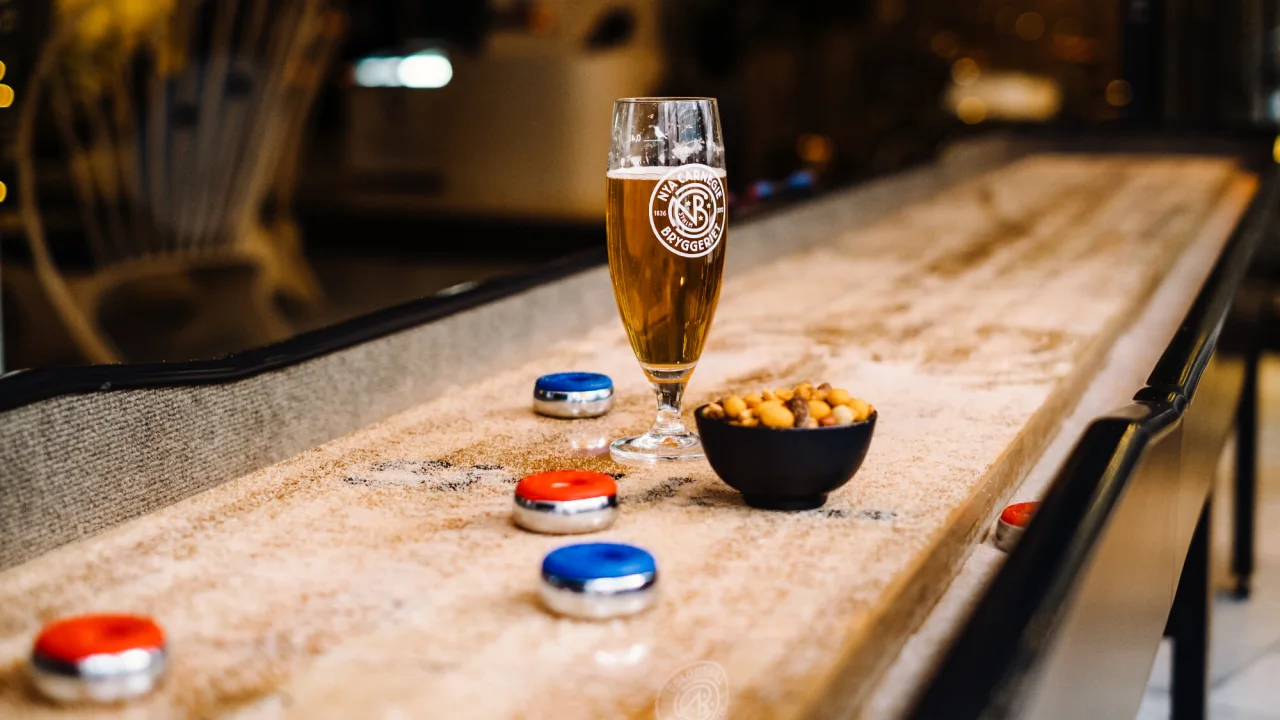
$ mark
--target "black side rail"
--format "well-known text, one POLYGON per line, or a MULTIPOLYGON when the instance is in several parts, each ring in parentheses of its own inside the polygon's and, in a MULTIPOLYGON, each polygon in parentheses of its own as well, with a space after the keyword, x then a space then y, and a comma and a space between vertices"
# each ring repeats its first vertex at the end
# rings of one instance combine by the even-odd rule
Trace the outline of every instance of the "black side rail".
POLYGON ((1052 643, 1070 595, 1110 519, 1114 508, 1145 454, 1180 424, 1217 347, 1225 324, 1257 250, 1272 227, 1274 211, 1280 199, 1280 177, 1270 169, 1180 327, 1132 404, 1092 422, 1051 484, 1035 518, 936 669, 908 716, 915 719, 958 718, 1003 718, 1017 715, 1017 702, 1035 676, 1035 665, 1052 643))
POLYGON ((125 389, 220 383, 244 379, 450 316, 601 265, 607 260, 602 245, 543 264, 531 270, 476 283, 471 283, 298 335, 274 344, 208 360, 55 367, 16 371, 0 375, 0 411, 12 409, 56 395, 125 389))

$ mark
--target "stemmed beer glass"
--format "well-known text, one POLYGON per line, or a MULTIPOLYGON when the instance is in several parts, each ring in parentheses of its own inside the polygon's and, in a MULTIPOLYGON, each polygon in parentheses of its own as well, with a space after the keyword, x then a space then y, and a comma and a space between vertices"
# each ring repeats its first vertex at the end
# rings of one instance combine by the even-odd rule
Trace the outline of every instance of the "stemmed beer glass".
POLYGON ((718 303, 724 261, 727 210, 723 143, 715 98, 626 98, 615 102, 607 176, 607 224, 610 273, 620 315, 639 363, 655 390, 659 414, 648 433, 612 442, 611 455, 616 461, 631 464, 694 460, 704 457, 699 437, 684 426, 679 413, 682 395, 702 351, 718 303))

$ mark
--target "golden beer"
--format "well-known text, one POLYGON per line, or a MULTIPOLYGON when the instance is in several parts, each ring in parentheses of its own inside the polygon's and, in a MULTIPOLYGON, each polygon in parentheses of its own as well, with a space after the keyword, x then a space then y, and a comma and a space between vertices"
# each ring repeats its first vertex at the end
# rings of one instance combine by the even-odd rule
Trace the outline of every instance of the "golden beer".
POLYGON ((644 465, 705 459, 700 438, 685 426, 680 416, 684 390, 703 349, 717 305, 724 262, 727 207, 724 165, 724 145, 715 98, 625 98, 615 101, 606 180, 608 248, 612 284, 622 320, 633 349, 654 390, 657 412, 653 426, 644 434, 621 438, 610 443, 610 456, 618 463, 644 465))
POLYGON ((699 165, 682 168, 631 168, 607 173, 607 222, 609 266, 615 297, 634 352, 651 381, 658 382, 681 375, 680 382, 687 380, 687 373, 700 357, 718 303, 725 252, 725 215, 724 172, 699 165))

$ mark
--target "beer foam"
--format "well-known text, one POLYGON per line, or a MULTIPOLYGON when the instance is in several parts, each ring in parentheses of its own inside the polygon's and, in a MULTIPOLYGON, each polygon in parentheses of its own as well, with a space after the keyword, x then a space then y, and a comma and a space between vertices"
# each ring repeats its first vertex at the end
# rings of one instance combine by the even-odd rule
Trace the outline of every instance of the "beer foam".
MULTIPOLYGON (((607 177, 618 179, 651 180, 661 180, 670 172, 684 166, 661 166, 657 167, 635 167, 614 169, 607 172, 607 177)), ((708 168, 712 174, 723 180, 726 176, 726 171, 721 168, 708 168)))

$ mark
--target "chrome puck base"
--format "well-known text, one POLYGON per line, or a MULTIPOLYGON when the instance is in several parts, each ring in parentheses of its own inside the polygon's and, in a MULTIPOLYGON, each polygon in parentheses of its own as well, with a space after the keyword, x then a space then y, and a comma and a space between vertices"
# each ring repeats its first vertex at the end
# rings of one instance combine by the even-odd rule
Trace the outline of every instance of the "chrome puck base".
POLYGON ((533 501, 516 495, 513 507, 513 520, 519 527, 535 532, 546 534, 579 534, 600 531, 612 525, 618 515, 617 496, 612 496, 566 501, 533 501))
POLYGON ((599 417, 610 411, 613 404, 613 389, 581 392, 549 392, 535 389, 533 403, 533 408, 536 413, 546 416, 566 419, 599 417))
POLYGON ((1000 549, 1006 552, 1011 552, 1021 538, 1024 532, 1024 528, 1004 521, 1000 518, 997 522, 995 537, 995 545, 1000 549))
POLYGON ((42 695, 58 703, 113 703, 139 698, 154 691, 167 666, 166 651, 162 648, 132 649, 116 653, 107 653, 91 655, 73 664, 69 664, 34 654, 29 665, 29 674, 32 684, 42 695))
MULTIPOLYGON (((632 576, 633 581, 639 583, 641 587, 614 592, 579 590, 549 582, 545 577, 539 588, 540 598, 546 607, 557 614, 583 619, 599 620, 630 616, 651 608, 657 602, 658 592, 655 574, 647 577, 632 576)), ((609 580, 618 580, 621 578, 609 578, 609 580)))

